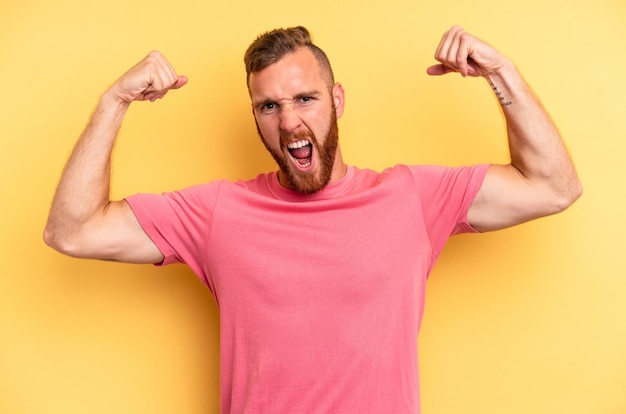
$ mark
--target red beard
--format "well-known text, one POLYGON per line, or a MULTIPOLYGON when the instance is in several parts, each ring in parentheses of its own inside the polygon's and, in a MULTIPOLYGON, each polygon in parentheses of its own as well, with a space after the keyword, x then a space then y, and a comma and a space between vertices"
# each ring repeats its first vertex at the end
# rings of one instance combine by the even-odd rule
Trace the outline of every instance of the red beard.
POLYGON ((280 183, 302 194, 311 194, 322 190, 329 182, 331 178, 338 145, 338 127, 336 113, 334 107, 331 115, 329 132, 321 143, 310 130, 303 131, 295 135, 290 135, 281 133, 280 140, 281 149, 272 148, 268 145, 261 132, 257 123, 257 130, 264 144, 278 165, 281 173, 280 178, 286 181, 280 183), (305 139, 310 140, 312 147, 312 152, 311 157, 319 155, 318 159, 319 165, 315 166, 315 172, 304 172, 300 171, 293 165, 293 161, 285 154, 284 149, 289 141, 305 139))

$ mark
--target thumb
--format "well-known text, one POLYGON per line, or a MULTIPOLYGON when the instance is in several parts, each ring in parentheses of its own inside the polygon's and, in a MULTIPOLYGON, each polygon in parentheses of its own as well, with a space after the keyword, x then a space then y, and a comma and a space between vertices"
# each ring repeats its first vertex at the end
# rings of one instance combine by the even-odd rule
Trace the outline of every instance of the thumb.
POLYGON ((438 65, 434 65, 427 68, 427 74, 433 76, 439 76, 444 75, 452 71, 448 68, 442 64, 436 64, 438 65))
POLYGON ((179 75, 177 80, 176 81, 171 87, 171 89, 178 89, 187 84, 189 79, 188 78, 188 77, 183 75, 179 75))

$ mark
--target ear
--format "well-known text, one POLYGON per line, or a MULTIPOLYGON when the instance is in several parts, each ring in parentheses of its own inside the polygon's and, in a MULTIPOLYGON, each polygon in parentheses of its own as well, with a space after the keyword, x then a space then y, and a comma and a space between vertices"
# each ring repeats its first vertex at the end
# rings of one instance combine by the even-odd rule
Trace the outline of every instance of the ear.
POLYGON ((340 83, 335 83, 332 90, 332 94, 333 102, 335 107, 337 118, 338 120, 343 114, 345 103, 345 93, 343 88, 340 83))

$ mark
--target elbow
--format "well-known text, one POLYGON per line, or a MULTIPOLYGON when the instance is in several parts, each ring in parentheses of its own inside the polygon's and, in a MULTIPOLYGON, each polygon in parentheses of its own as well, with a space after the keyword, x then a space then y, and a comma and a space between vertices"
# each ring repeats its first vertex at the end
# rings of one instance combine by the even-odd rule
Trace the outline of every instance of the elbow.
POLYGON ((58 252, 68 256, 76 257, 77 253, 76 249, 69 236, 53 226, 49 224, 45 228, 43 234, 43 240, 45 244, 58 252))
POLYGON ((568 186, 560 191, 557 196, 555 202, 555 207, 556 213, 564 211, 568 208, 582 196, 583 192, 583 188, 582 184, 578 178, 575 178, 568 186))
POLYGON ((46 245, 56 250, 58 250, 56 246, 57 242, 54 231, 51 227, 49 223, 48 223, 44 229, 43 234, 43 240, 46 245))
POLYGON ((572 197, 570 205, 572 204, 582 196, 583 192, 583 186, 580 180, 576 179, 575 189, 572 193, 572 197))
POLYGON ((50 224, 47 224, 43 232, 43 240, 46 245, 59 252, 64 253, 64 245, 62 241, 58 234, 50 224))

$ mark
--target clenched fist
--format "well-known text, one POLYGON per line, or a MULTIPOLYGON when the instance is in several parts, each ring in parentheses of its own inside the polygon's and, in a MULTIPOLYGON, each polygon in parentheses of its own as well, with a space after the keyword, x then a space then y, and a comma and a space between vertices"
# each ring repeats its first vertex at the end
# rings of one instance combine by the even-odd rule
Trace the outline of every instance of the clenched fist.
POLYGON ((130 103, 134 101, 143 101, 148 100, 153 101, 164 97, 167 92, 172 89, 177 89, 185 85, 188 81, 187 76, 179 76, 164 56, 159 51, 152 51, 142 60, 127 72, 111 87, 110 91, 121 101, 126 103, 130 103))
POLYGON ((427 73, 435 76, 455 72, 459 73, 463 76, 487 76, 499 70, 509 62, 507 58, 491 46, 470 34, 458 26, 454 26, 444 34, 439 44, 435 54, 435 58, 440 64, 429 67, 427 73))

